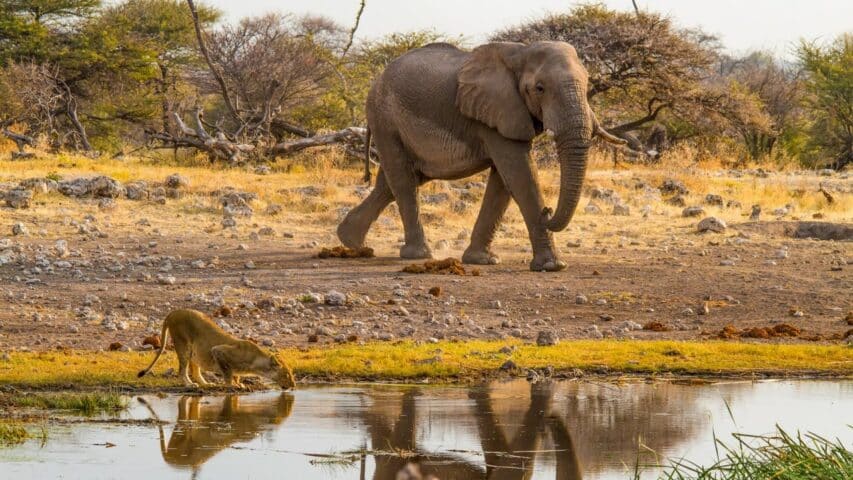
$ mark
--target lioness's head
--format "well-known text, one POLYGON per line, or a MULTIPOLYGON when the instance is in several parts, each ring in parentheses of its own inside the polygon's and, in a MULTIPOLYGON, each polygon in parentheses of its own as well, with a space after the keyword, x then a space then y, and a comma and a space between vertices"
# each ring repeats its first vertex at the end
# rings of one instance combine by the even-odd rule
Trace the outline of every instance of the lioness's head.
POLYGON ((294 388, 296 384, 295 378, 291 368, 282 361, 278 359, 276 355, 270 355, 270 367, 268 377, 280 385, 283 390, 288 390, 294 388))

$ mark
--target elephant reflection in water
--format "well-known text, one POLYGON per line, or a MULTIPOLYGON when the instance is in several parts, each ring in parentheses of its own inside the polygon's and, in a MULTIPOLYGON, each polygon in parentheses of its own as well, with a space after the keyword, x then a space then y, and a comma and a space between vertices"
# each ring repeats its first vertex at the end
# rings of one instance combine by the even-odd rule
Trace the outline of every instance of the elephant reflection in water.
POLYGON ((547 383, 531 384, 531 400, 514 437, 508 438, 505 429, 499 424, 488 390, 474 391, 470 396, 474 401, 476 422, 485 461, 485 469, 456 456, 445 454, 435 454, 418 449, 416 444, 417 424, 415 402, 417 392, 411 389, 403 396, 400 417, 392 429, 383 415, 370 413, 365 420, 369 431, 372 448, 376 450, 391 449, 413 453, 407 458, 403 455, 376 455, 374 480, 384 480, 428 478, 432 475, 440 480, 497 479, 508 479, 528 480, 532 477, 538 450, 545 435, 550 432, 553 440, 556 459, 556 480, 581 480, 582 476, 573 441, 563 421, 551 414, 552 386, 547 383), (405 472, 413 468, 411 464, 417 465, 418 475, 410 475, 405 472))
MULTIPOLYGON (((290 416, 293 408, 294 398, 292 394, 284 393, 277 397, 261 402, 254 400, 250 403, 241 404, 238 395, 226 395, 220 403, 218 398, 211 399, 214 403, 204 403, 206 398, 195 396, 182 396, 178 403, 178 417, 176 426, 166 443, 163 428, 159 426, 159 436, 161 452, 165 462, 172 466, 193 468, 193 479, 202 465, 219 452, 238 442, 250 441, 259 433, 281 424, 290 416)), ((156 419, 156 414, 146 402, 140 398, 156 419)))

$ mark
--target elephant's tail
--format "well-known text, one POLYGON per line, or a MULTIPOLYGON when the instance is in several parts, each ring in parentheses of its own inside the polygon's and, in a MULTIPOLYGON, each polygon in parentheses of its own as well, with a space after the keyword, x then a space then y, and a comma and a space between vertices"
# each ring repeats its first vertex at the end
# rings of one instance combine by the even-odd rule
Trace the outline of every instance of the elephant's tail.
POLYGON ((372 133, 368 125, 366 130, 365 141, 364 175, 363 179, 365 183, 370 184, 372 179, 371 175, 370 164, 371 145, 372 133))

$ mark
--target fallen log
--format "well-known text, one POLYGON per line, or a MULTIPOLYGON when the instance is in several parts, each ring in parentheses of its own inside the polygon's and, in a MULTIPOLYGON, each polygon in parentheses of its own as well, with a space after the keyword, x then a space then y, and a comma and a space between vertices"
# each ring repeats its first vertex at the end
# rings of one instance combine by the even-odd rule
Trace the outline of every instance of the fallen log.
POLYGON ((16 133, 4 128, 0 133, 14 142, 18 148, 18 152, 12 152, 11 156, 13 160, 31 158, 35 156, 34 153, 25 151, 25 146, 35 147, 35 139, 26 135, 16 133))

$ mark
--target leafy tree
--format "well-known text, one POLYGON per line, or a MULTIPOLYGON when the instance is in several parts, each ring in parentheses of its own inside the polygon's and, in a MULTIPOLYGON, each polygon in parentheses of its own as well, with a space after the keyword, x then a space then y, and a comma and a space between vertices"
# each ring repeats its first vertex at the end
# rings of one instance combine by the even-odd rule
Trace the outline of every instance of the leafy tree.
POLYGON ((821 45, 811 42, 802 42, 798 49, 798 56, 807 75, 806 84, 809 93, 804 104, 812 121, 809 129, 810 137, 808 143, 809 150, 803 159, 813 164, 828 162, 834 168, 840 169, 853 161, 853 34, 847 33, 842 35, 829 45, 821 45))
MULTIPOLYGON (((127 0, 105 10, 96 22, 99 27, 114 33, 122 46, 136 50, 152 69, 136 79, 142 81, 151 80, 153 93, 144 88, 138 93, 148 98, 125 98, 131 104, 117 107, 115 114, 120 116, 123 111, 125 119, 134 118, 144 119, 151 116, 154 109, 159 109, 162 130, 168 131, 172 129, 170 113, 184 109, 188 97, 192 97, 186 78, 190 73, 197 71, 200 61, 196 46, 196 40, 190 10, 183 0, 127 0), (155 108, 150 102, 160 103, 155 108)), ((210 26, 220 18, 220 12, 204 5, 198 7, 200 20, 203 25, 210 26)))

